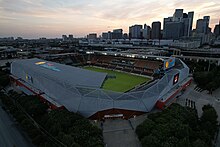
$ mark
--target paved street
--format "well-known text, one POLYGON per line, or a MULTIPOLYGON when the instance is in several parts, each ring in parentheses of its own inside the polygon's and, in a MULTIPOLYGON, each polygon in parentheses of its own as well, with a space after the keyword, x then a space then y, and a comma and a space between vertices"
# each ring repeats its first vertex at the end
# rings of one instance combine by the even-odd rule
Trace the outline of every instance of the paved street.
POLYGON ((2 108, 1 101, 0 103, 0 147, 33 147, 33 146, 30 142, 28 138, 26 138, 24 134, 19 131, 17 126, 15 122, 14 122, 12 117, 7 114, 2 108))
POLYGON ((135 130, 133 130, 133 128, 129 121, 127 120, 119 119, 115 119, 117 120, 106 120, 103 126, 104 130, 103 131, 104 141, 107 145, 105 146, 110 147, 140 147, 140 143, 138 139, 136 133, 135 135, 135 130))

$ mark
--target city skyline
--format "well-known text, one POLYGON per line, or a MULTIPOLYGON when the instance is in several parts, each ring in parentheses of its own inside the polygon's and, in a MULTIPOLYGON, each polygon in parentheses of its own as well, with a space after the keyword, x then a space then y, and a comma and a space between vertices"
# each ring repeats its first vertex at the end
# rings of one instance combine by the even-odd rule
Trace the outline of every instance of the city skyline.
POLYGON ((171 1, 158 1, 152 0, 148 1, 126 0, 104 0, 100 1, 96 0, 86 0, 73 2, 72 0, 38 0, 38 4, 33 0, 15 0, 17 1, 10 0, 6 1, 4 0, 0 0, 0 37, 19 36, 26 38, 33 38, 46 37, 50 38, 61 37, 62 34, 72 34, 76 37, 83 37, 90 33, 94 33, 101 34, 101 32, 112 31, 110 30, 122 28, 124 32, 128 33, 129 26, 136 24, 146 24, 151 26, 152 22, 159 21, 163 24, 163 19, 173 14, 176 9, 184 9, 185 12, 194 11, 194 15, 193 28, 195 28, 197 19, 202 18, 207 15, 211 17, 210 26, 213 31, 215 24, 219 23, 220 2, 217 0, 213 0, 208 2, 204 2, 193 0, 179 1, 175 0, 171 1))

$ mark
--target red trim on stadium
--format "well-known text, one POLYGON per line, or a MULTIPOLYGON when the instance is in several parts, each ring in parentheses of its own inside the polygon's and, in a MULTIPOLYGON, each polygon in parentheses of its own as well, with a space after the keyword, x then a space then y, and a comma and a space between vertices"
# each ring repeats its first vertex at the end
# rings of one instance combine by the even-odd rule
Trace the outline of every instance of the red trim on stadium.
POLYGON ((44 98, 42 95, 44 93, 37 93, 33 90, 27 86, 25 85, 21 82, 11 76, 10 77, 10 81, 16 84, 16 86, 24 87, 25 88, 31 92, 38 97, 41 102, 46 103, 49 107, 51 109, 63 109, 66 107, 62 106, 57 106, 44 98))
POLYGON ((114 109, 109 109, 97 112, 88 118, 91 119, 97 119, 99 120, 106 119, 119 118, 128 119, 135 116, 141 115, 145 113, 146 113, 146 112, 131 110, 120 109, 112 108, 114 109))
MULTIPOLYGON (((119 118, 128 119, 135 116, 141 115, 145 113, 147 113, 146 112, 131 110, 120 109, 112 108, 114 109, 109 109, 97 112, 88 118, 90 119, 94 119, 94 120, 98 119, 99 120, 111 118, 119 118)), ((15 83, 17 85, 25 88, 31 92, 35 95, 37 95, 42 102, 47 103, 50 108, 53 109, 65 109, 64 105, 59 107, 57 106, 51 102, 45 99, 42 95, 44 93, 37 93, 27 86, 22 83, 23 82, 18 81, 18 79, 15 79, 11 76, 10 75, 11 82, 15 83)), ((171 101, 170 105, 171 104, 177 99, 175 99, 177 94, 183 90, 184 90, 191 84, 192 80, 192 78, 189 80, 183 85, 176 90, 170 97, 165 100, 158 100, 156 104, 156 107, 160 109, 164 109, 167 103, 171 101)))
MULTIPOLYGON (((144 112, 136 111, 120 109, 110 109, 106 110, 100 111, 89 117, 91 119, 99 119, 97 120, 112 118, 119 118, 128 119, 136 115, 136 116, 146 113, 144 112), (108 115, 109 115, 109 117, 105 117, 108 115), (121 114, 123 115, 120 115, 121 114), (114 117, 111 117, 112 116, 114 117)), ((53 109, 65 109, 65 107, 63 106, 59 107, 45 99, 42 95, 42 93, 38 93, 33 90, 27 86, 25 85, 17 79, 16 79, 11 76, 10 75, 11 82, 12 82, 21 87, 23 87, 30 91, 31 92, 35 95, 39 97, 40 101, 44 102, 42 103, 47 103, 50 108, 53 109)))
POLYGON ((171 105, 172 103, 176 101, 176 97, 178 93, 184 90, 191 84, 192 80, 192 78, 189 80, 183 85, 176 90, 170 97, 165 100, 158 100, 156 104, 156 107, 159 109, 164 109, 167 103, 168 105, 167 106, 171 105), (168 102, 171 102, 169 105, 168 102))

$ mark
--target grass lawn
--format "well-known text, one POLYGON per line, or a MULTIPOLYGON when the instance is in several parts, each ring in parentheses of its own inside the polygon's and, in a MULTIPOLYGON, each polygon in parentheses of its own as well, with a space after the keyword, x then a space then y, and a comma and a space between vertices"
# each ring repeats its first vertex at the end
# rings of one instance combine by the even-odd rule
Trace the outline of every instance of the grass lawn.
POLYGON ((113 75, 117 77, 115 78, 108 78, 104 83, 102 88, 108 90, 110 90, 118 92, 124 92, 129 90, 136 86, 136 85, 149 81, 150 79, 145 77, 134 75, 126 73, 115 71, 110 70, 106 69, 99 68, 95 67, 87 66, 82 68, 93 71, 100 72, 108 73, 109 75, 113 75))

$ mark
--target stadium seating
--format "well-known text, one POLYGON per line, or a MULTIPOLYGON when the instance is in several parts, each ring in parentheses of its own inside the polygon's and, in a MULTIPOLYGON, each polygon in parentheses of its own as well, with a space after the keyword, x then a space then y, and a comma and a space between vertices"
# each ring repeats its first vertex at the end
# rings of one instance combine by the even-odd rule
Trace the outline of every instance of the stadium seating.
POLYGON ((88 55, 84 54, 79 54, 75 53, 77 54, 65 56, 61 56, 51 61, 55 61, 61 63, 67 64, 82 65, 87 65, 85 64, 99 66, 105 68, 109 68, 115 70, 119 70, 132 73, 145 75, 152 76, 152 75, 156 69, 160 68, 162 63, 161 61, 153 60, 140 59, 127 57, 112 56, 102 55, 98 55, 92 54, 88 55))

